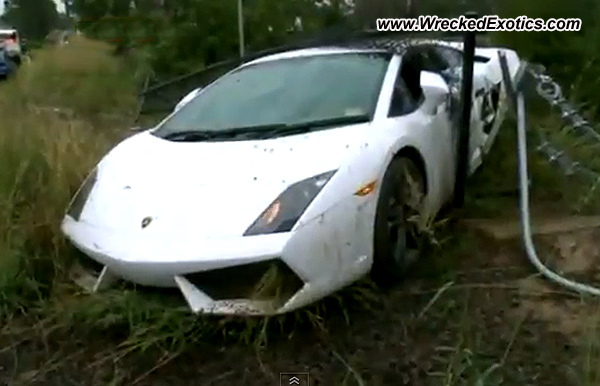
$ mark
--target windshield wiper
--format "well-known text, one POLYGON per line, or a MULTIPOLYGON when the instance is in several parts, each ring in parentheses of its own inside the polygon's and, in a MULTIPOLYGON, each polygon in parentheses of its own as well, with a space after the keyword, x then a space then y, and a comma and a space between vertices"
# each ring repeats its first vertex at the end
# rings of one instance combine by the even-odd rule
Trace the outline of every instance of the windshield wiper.
POLYGON ((186 141, 199 141, 209 139, 211 138, 212 134, 210 131, 198 130, 187 130, 185 131, 179 131, 166 134, 161 138, 168 140, 185 142, 186 141))
POLYGON ((272 130, 285 125, 283 124, 272 124, 268 125, 265 125, 242 127, 220 130, 202 130, 204 129, 194 130, 176 131, 163 136, 163 139, 175 141, 186 142, 202 141, 206 140, 230 138, 238 138, 240 139, 254 136, 254 134, 259 133, 265 130, 272 130))
POLYGON ((189 130, 173 132, 162 137, 163 139, 181 142, 190 142, 229 138, 240 139, 250 139, 254 138, 261 139, 274 138, 274 137, 300 134, 307 133, 319 128, 334 126, 338 125, 364 123, 370 121, 369 115, 354 115, 295 123, 291 124, 280 123, 233 128, 222 130, 189 130))
POLYGON ((320 128, 342 125, 365 123, 370 121, 370 117, 364 113, 360 115, 346 116, 316 120, 284 125, 265 131, 261 138, 271 138, 284 135, 293 135, 307 133, 320 128))

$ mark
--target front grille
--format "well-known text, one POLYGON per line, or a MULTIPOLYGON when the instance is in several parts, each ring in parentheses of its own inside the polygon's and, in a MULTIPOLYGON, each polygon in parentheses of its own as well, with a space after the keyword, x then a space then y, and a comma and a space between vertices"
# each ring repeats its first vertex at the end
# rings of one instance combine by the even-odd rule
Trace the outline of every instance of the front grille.
POLYGON ((266 261, 242 265, 203 272, 199 272, 185 275, 185 278, 214 300, 239 299, 266 300, 272 300, 282 305, 302 287, 304 283, 280 258, 266 261))

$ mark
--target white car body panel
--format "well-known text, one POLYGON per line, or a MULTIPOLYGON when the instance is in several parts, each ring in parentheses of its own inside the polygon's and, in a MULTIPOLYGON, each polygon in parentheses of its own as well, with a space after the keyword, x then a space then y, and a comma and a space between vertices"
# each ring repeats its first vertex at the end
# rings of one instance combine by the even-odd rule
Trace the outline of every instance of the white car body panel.
MULTIPOLYGON (((431 73, 422 73, 421 83, 428 97, 423 105, 410 114, 393 118, 387 117, 395 80, 402 58, 396 55, 391 60, 383 82, 373 120, 369 122, 270 139, 214 142, 173 142, 155 137, 150 129, 126 139, 109 152, 97 166, 97 180, 90 193, 78 221, 67 214, 62 225, 63 232, 79 250, 104 266, 103 277, 119 277, 142 285, 179 288, 193 311, 222 314, 241 313, 273 314, 287 312, 309 304, 351 283, 370 271, 373 259, 373 228, 380 183, 388 165, 400 150, 409 147, 417 151, 424 161, 428 189, 426 208, 434 215, 452 196, 455 176, 456 136, 449 123, 449 99, 442 93, 442 100, 431 102, 428 87, 443 89, 442 77, 431 73), (270 260, 279 257, 305 284, 277 310, 253 299, 214 300, 186 278, 187 274, 270 260), (281 192, 294 183, 331 170, 337 171, 300 217, 290 232, 244 237, 244 232, 281 192), (376 182, 373 192, 363 197, 354 194, 370 182, 376 182), (146 227, 140 225, 146 217, 152 220, 146 227)), ((473 105, 471 135, 472 172, 481 162, 489 136, 484 135, 479 117, 481 105, 477 100, 473 105)), ((489 63, 477 63, 474 72, 474 91, 500 81, 494 52, 480 49, 477 54, 491 56, 489 63)), ((259 59, 246 65, 298 56, 365 51, 333 48, 321 48, 282 53, 259 59)), ((515 73, 520 59, 508 50, 511 73, 515 73)), ((195 89, 180 102, 180 107, 198 94, 195 89)))

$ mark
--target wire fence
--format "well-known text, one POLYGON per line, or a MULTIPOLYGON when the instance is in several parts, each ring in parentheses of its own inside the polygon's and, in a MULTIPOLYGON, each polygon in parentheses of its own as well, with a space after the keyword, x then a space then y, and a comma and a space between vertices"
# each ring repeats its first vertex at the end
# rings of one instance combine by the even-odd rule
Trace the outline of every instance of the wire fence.
MULTIPOLYGON (((529 74, 534 80, 536 93, 554 109, 558 111, 565 124, 564 128, 579 138, 586 141, 593 141, 600 145, 600 135, 588 121, 583 116, 573 103, 565 97, 559 84, 540 67, 530 67, 529 74)), ((591 181, 591 188, 582 199, 584 206, 591 200, 596 191, 600 186, 600 174, 590 168, 572 160, 565 150, 561 149, 559 145, 549 139, 548 136, 540 126, 536 128, 538 143, 536 151, 544 156, 550 164, 554 165, 563 172, 565 176, 579 175, 583 176, 591 181)))

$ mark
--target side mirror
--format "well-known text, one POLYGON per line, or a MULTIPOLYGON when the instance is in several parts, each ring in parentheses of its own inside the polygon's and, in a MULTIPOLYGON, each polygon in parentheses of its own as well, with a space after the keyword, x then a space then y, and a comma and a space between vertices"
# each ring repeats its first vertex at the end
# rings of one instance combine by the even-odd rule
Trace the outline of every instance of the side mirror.
POLYGON ((427 71, 421 71, 420 76, 420 83, 425 99, 424 103, 428 109, 432 109, 435 113, 435 110, 441 103, 445 101, 450 90, 446 82, 442 77, 442 76, 436 73, 427 71))
POLYGON ((423 92, 426 98, 431 97, 441 96, 445 96, 449 92, 449 88, 446 82, 441 75, 433 72, 425 71, 421 71, 420 76, 420 84, 423 90, 423 92))

